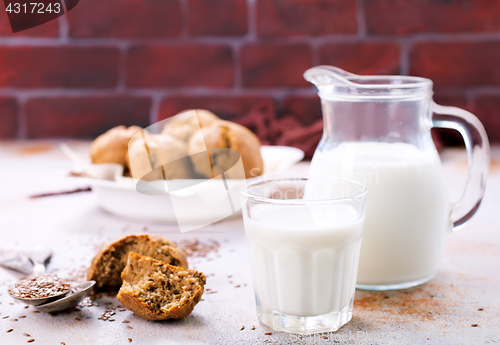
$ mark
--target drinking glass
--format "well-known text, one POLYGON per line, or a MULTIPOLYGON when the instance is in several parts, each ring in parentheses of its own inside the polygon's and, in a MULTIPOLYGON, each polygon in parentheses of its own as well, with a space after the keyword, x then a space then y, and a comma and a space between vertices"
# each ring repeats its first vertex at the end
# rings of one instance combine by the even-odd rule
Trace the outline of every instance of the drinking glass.
POLYGON ((278 177, 249 184, 241 191, 244 225, 250 256, 253 283, 259 320, 275 330, 304 334, 335 331, 351 319, 362 235, 367 188, 359 183, 345 179, 330 177, 310 177, 298 178, 278 177))

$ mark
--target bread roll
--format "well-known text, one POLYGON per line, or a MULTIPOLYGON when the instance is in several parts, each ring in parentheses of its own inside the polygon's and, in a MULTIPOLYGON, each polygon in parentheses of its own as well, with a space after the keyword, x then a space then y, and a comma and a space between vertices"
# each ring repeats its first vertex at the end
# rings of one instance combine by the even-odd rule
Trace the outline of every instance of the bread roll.
POLYGON ((132 126, 128 128, 124 126, 118 126, 109 130, 96 138, 91 145, 91 155, 92 163, 96 164, 109 163, 117 163, 126 166, 126 160, 129 142, 132 137, 142 129, 136 126, 132 126))
POLYGON ((120 287, 122 283, 121 274, 126 265, 129 253, 133 252, 152 257, 172 265, 188 268, 186 256, 183 250, 179 248, 172 242, 158 235, 140 234, 142 235, 130 235, 107 245, 103 246, 93 259, 91 265, 87 271, 87 279, 96 281, 96 288, 100 290, 117 291, 120 287))
POLYGON ((196 177, 192 164, 187 157, 187 145, 182 141, 168 135, 162 134, 145 134, 149 154, 147 151, 146 146, 142 138, 138 138, 132 142, 129 148, 127 164, 133 177, 137 179, 143 179, 149 181, 163 179, 163 172, 159 168, 163 165, 166 179, 190 179, 196 177), (153 163, 153 168, 150 164, 153 163))
POLYGON ((207 110, 201 109, 196 109, 194 113, 191 111, 186 110, 175 116, 165 125, 161 133, 169 135, 187 143, 192 135, 201 128, 207 127, 219 119, 215 114, 207 110))
POLYGON ((198 271, 179 268, 148 257, 143 256, 130 252, 127 264, 122 273, 123 284, 118 293, 117 297, 124 306, 139 316, 145 319, 155 321, 170 319, 180 319, 190 314, 195 306, 201 299, 206 281, 205 275, 198 271))
POLYGON ((260 150, 260 142, 257 136, 248 129, 238 124, 228 121, 218 120, 211 125, 203 128, 192 136, 189 142, 188 151, 197 172, 208 178, 212 178, 212 166, 214 171, 225 172, 234 165, 234 160, 229 151, 219 150, 212 150, 217 149, 229 148, 238 151, 241 157, 244 168, 245 177, 248 178, 256 176, 260 176, 263 172, 263 162, 260 150), (212 149, 210 159, 211 163, 207 165, 207 157, 197 154, 195 154, 208 150, 212 149))

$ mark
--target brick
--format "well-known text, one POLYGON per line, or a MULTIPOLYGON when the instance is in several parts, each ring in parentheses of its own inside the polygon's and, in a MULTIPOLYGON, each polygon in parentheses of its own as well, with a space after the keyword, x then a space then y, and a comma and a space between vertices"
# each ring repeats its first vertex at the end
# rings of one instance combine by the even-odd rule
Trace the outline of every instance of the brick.
POLYGON ((108 0, 104 1, 90 0, 85 1, 80 1, 76 9, 68 13, 70 28, 70 36, 79 38, 86 37, 142 38, 153 38, 176 37, 180 34, 182 26, 182 18, 179 0, 129 0, 125 1, 121 0, 108 0))
POLYGON ((314 36, 336 34, 348 34, 357 32, 356 1, 342 0, 257 0, 256 11, 257 31, 258 35, 267 37, 274 36, 314 36))
POLYGON ((489 138, 490 142, 500 143, 500 95, 483 95, 477 97, 474 101, 473 110, 474 114, 478 117, 483 124, 485 128, 489 138))
POLYGON ((184 110, 191 109, 206 109, 212 111, 221 118, 234 120, 236 118, 242 117, 248 113, 254 106, 262 102, 271 100, 270 98, 263 96, 172 96, 164 99, 161 104, 158 116, 158 121, 172 116, 184 110))
POLYGON ((0 97, 0 139, 9 139, 17 137, 18 127, 18 106, 17 102, 14 98, 6 97, 0 97))
POLYGON ((364 0, 366 25, 368 34, 390 34, 401 35, 419 33, 432 33, 497 32, 500 28, 500 2, 495 0, 464 0, 452 1, 420 0, 364 0))
POLYGON ((117 49, 104 47, 18 47, 12 46, 0 48, 0 87, 29 88, 41 88, 63 87, 72 88, 98 88, 113 87, 117 84, 118 76, 118 60, 119 54, 117 49))
POLYGON ((435 88, 433 98, 436 103, 440 105, 447 106, 453 106, 468 110, 470 111, 471 107, 464 94, 459 93, 455 93, 443 92, 435 88))
POLYGON ((243 47, 241 53, 242 80, 244 87, 307 87, 308 83, 303 79, 303 72, 312 66, 312 56, 310 48, 304 44, 250 44, 243 47))
POLYGON ((423 42, 415 46, 410 55, 410 74, 431 78, 436 86, 451 86, 455 87, 464 86, 500 85, 500 69, 497 67, 500 60, 500 42, 423 42))
POLYGON ((144 127, 149 125, 151 102, 149 98, 145 97, 119 96, 109 97, 71 97, 39 98, 29 99, 26 104, 26 111, 27 133, 28 138, 69 137, 96 137, 112 127, 119 125, 136 125, 144 127))
POLYGON ((283 102, 283 110, 282 112, 284 116, 291 116, 297 120, 304 125, 309 125, 322 118, 321 102, 319 97, 316 95, 312 96, 290 96, 285 98, 283 102))
POLYGON ((10 25, 8 17, 6 12, 0 9, 0 37, 59 37, 59 23, 58 19, 56 19, 46 23, 30 29, 18 32, 14 34, 10 25))
POLYGON ((247 5, 246 0, 219 0, 215 1, 207 0, 188 0, 189 11, 188 22, 189 33, 193 35, 236 36, 241 36, 246 34, 248 29, 248 22, 247 5))
POLYGON ((135 46, 129 50, 126 65, 127 85, 131 87, 167 87, 171 88, 180 87, 192 87, 201 86, 215 88, 226 88, 232 86, 234 73, 233 68, 234 57, 230 47, 221 45, 190 44, 190 45, 158 46, 157 45, 135 46))
POLYGON ((399 74, 400 70, 400 49, 398 44, 394 43, 353 42, 351 43, 335 43, 322 46, 319 51, 320 59, 320 64, 336 66, 352 73, 372 75, 377 74, 399 74))

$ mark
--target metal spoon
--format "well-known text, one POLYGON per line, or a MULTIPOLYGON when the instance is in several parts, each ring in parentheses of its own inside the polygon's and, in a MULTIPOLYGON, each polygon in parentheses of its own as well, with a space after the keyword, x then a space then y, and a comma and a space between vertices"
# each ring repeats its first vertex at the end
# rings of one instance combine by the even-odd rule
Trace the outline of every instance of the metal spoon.
POLYGON ((45 275, 46 271, 46 264, 48 264, 52 256, 52 252, 48 249, 40 245, 36 245, 33 249, 29 254, 29 258, 33 265, 33 275, 45 275))
POLYGON ((65 310, 71 308, 75 306, 79 303, 91 293, 92 289, 96 282, 94 281, 87 281, 87 282, 80 284, 74 288, 75 292, 65 297, 59 299, 55 301, 43 304, 37 305, 34 307, 38 310, 46 312, 55 312, 65 310))
MULTIPOLYGON (((24 298, 13 295, 9 292, 10 297, 36 307, 37 309, 48 312, 55 312, 71 308, 79 303, 90 294, 95 283, 95 281, 89 281, 84 283, 76 285, 74 282, 72 288, 68 291, 57 294, 49 297, 37 298, 24 298)), ((46 271, 45 265, 50 261, 52 255, 51 251, 39 245, 38 244, 27 256, 33 267, 32 275, 45 275, 46 271)), ((12 264, 16 261, 21 259, 23 255, 9 255, 13 258, 5 266, 9 268, 16 268, 19 266, 12 264)))
POLYGON ((5 248, 0 250, 0 266, 28 275, 32 274, 35 275, 40 275, 45 274, 45 266, 50 260, 52 255, 51 251, 41 245, 37 245, 30 251, 26 251, 19 248, 5 248))
POLYGON ((5 248, 0 250, 0 266, 9 269, 28 275, 32 273, 33 269, 33 266, 28 254, 24 251, 17 248, 5 248))
MULTIPOLYGON (((32 275, 45 275, 46 271, 45 265, 51 260, 52 252, 46 248, 40 245, 35 246, 31 252, 27 253, 28 259, 32 263, 33 267, 32 275)), ((59 299, 65 296, 69 291, 62 292, 58 294, 49 297, 37 298, 25 298, 12 295, 9 290, 9 295, 13 298, 17 300, 21 301, 27 304, 36 306, 42 304, 51 302, 59 299)))

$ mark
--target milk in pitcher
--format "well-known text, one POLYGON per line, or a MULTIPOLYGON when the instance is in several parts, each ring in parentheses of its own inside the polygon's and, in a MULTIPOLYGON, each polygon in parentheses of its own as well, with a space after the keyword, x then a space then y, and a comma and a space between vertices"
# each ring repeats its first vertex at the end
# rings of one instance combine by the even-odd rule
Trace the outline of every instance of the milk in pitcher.
POLYGON ((358 287, 374 288, 381 285, 385 287, 410 282, 423 282, 432 278, 437 271, 447 234, 452 226, 450 222, 450 204, 447 194, 444 177, 438 154, 435 150, 421 151, 415 146, 405 143, 365 142, 342 142, 337 148, 325 152, 317 150, 311 163, 311 175, 322 175, 349 178, 368 186, 367 208, 357 281, 358 287))

